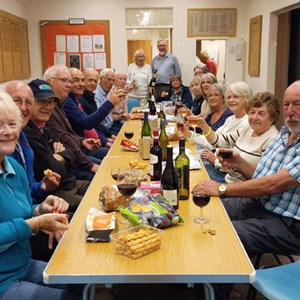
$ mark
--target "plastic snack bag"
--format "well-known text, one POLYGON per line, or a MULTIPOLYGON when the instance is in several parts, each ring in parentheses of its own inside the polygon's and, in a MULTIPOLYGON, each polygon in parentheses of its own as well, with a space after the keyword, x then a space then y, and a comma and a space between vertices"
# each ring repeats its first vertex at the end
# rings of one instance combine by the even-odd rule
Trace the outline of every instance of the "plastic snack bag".
POLYGON ((179 213, 159 194, 153 194, 137 198, 131 201, 127 208, 119 208, 119 210, 124 218, 125 218, 134 225, 142 224, 146 224, 158 228, 162 228, 169 227, 175 225, 179 223, 183 223, 183 220, 179 213))

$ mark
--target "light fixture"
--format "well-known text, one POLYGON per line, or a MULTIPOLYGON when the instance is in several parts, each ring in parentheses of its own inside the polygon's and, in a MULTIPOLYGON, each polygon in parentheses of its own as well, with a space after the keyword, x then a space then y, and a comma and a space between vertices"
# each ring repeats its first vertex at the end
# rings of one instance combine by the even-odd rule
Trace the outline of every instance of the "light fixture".
POLYGON ((85 24, 85 18, 69 18, 69 24, 72 25, 81 25, 85 24))

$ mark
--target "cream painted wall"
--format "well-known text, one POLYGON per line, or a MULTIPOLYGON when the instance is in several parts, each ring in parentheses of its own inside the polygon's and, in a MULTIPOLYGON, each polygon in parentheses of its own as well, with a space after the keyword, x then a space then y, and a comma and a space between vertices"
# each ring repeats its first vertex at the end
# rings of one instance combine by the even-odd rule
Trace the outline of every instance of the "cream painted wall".
MULTIPOLYGON (((246 52, 248 52, 248 46, 249 18, 262 14, 263 18, 262 54, 261 75, 258 77, 250 77, 246 75, 246 81, 250 83, 253 88, 254 92, 265 90, 274 91, 274 67, 275 63, 274 58, 276 54, 276 46, 273 42, 270 46, 269 41, 274 39, 268 35, 270 31, 276 36, 276 32, 270 29, 270 21, 276 25, 276 18, 270 18, 270 13, 288 6, 300 2, 289 0, 267 0, 263 1, 257 0, 217 0, 213 1, 207 0, 152 0, 150 4, 148 0, 139 0, 137 5, 137 0, 89 0, 85 1, 67 0, 0 0, 0 9, 13 13, 28 20, 30 52, 31 67, 32 75, 31 79, 41 77, 42 75, 42 67, 40 43, 39 20, 65 20, 71 17, 83 17, 90 20, 97 19, 110 19, 111 53, 112 66, 117 69, 121 70, 127 68, 127 56, 125 26, 125 8, 132 7, 173 7, 174 24, 173 33, 173 54, 178 55, 180 48, 180 38, 186 38, 187 26, 187 8, 234 7, 238 8, 237 33, 237 37, 243 38, 246 42, 246 52)), ((247 57, 244 71, 247 75, 247 57)))

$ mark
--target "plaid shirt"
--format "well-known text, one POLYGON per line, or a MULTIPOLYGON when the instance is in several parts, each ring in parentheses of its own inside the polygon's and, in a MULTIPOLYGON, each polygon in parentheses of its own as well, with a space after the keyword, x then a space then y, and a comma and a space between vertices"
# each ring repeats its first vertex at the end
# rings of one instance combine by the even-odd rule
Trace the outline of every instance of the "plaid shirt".
MULTIPOLYGON (((298 136, 297 140, 288 145, 289 131, 285 125, 279 133, 270 143, 263 155, 252 178, 256 178, 277 173, 283 168, 300 183, 300 136, 298 136)), ((300 187, 296 187, 284 192, 273 195, 261 197, 261 202, 266 209, 282 216, 294 218, 300 220, 300 187)))

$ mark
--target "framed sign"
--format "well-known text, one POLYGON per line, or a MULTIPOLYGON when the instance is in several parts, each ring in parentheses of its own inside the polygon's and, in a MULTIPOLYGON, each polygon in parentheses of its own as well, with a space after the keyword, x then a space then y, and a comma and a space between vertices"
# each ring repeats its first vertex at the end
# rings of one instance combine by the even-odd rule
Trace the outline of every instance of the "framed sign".
POLYGON ((249 49, 248 70, 248 74, 254 76, 259 76, 260 74, 260 70, 261 48, 261 43, 262 21, 262 15, 258 16, 250 19, 249 40, 249 49))
POLYGON ((188 18, 187 35, 188 37, 217 36, 236 36, 236 29, 237 9, 233 8, 220 8, 216 9, 188 9, 188 18))

